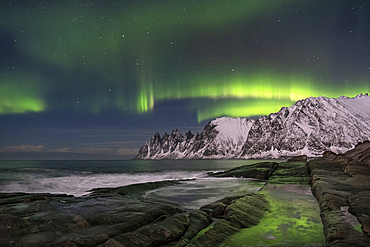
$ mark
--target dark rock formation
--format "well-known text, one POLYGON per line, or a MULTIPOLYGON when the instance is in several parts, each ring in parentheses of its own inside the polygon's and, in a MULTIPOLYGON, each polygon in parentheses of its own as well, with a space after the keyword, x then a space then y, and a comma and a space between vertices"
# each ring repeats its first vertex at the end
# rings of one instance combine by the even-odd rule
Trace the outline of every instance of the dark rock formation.
POLYGON ((307 162, 307 157, 308 159, 307 155, 298 155, 300 156, 296 156, 289 158, 291 159, 286 160, 289 162, 307 162))
POLYGON ((110 194, 112 193, 124 196, 129 196, 132 198, 139 198, 147 191, 156 189, 161 187, 178 184, 180 182, 178 181, 162 181, 158 182, 151 182, 138 184, 134 184, 120 187, 112 188, 98 188, 88 191, 93 193, 89 196, 105 194, 110 194))
POLYGON ((257 224, 268 206, 262 195, 255 194, 220 200, 224 205, 220 213, 223 222, 213 222, 210 216, 218 216, 210 212, 214 208, 205 206, 200 210, 194 210, 186 212, 171 203, 158 202, 142 198, 146 191, 179 183, 172 181, 164 181, 162 182, 148 183, 112 188, 93 189, 91 195, 80 197, 76 197, 65 195, 14 193, 0 193, 0 240, 1 246, 120 246, 213 246, 221 239, 243 228, 257 224), (213 234, 217 234, 217 238, 212 238, 213 234))
POLYGON ((324 226, 324 233, 326 237, 327 246, 370 246, 369 232, 370 228, 369 222, 370 212, 370 168, 369 164, 370 152, 370 142, 367 141, 357 145, 354 149, 349 151, 342 155, 337 155, 331 152, 325 152, 323 158, 313 160, 308 163, 309 170, 312 178, 312 190, 320 205, 322 221, 324 226))
MULTIPOLYGON (((47 194, 5 193, 0 193, 0 246, 96 246, 103 243, 113 237, 139 228, 152 223, 159 219, 183 212, 175 207, 147 202, 134 199, 127 195, 123 196, 116 193, 116 191, 110 190, 96 192, 90 196, 81 197, 77 198, 72 196, 47 194)), ((157 182, 157 187, 161 184, 157 182)))

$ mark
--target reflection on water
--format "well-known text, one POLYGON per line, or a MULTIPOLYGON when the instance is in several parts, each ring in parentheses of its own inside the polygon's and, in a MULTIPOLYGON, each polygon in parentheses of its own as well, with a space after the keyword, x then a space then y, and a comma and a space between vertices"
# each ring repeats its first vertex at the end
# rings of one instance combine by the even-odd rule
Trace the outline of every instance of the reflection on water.
POLYGON ((320 211, 316 200, 311 193, 309 185, 267 185, 261 193, 264 193, 270 205, 270 212, 266 213, 258 225, 250 228, 244 229, 228 238, 221 246, 227 246, 234 247, 241 246, 245 247, 254 246, 289 246, 293 247, 300 246, 325 246, 325 241, 323 233, 323 228, 320 217, 320 211))

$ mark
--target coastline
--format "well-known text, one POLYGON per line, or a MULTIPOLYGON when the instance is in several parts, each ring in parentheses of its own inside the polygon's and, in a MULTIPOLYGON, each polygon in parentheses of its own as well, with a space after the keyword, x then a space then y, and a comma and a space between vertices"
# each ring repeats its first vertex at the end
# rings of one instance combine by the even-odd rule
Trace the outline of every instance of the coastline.
POLYGON ((370 169, 366 162, 370 148, 369 141, 357 146, 347 155, 337 155, 325 152, 324 157, 308 161, 301 157, 285 162, 265 162, 233 168, 227 171, 207 174, 211 177, 239 177, 256 179, 266 183, 258 192, 250 192, 236 196, 227 197, 193 210, 187 210, 178 205, 153 198, 145 198, 146 192, 177 185, 180 181, 170 181, 152 182, 112 188, 101 188, 93 189, 91 194, 79 197, 41 193, 37 194, 23 193, 0 193, 1 242, 6 246, 167 246, 215 246, 232 241, 245 241, 246 236, 258 236, 268 243, 279 241, 288 241, 278 231, 290 232, 297 228, 299 234, 305 234, 302 241, 322 246, 362 246, 370 244, 369 232, 370 226, 368 218, 370 201, 368 176, 370 175, 370 169), (317 200, 316 206, 317 210, 316 215, 309 215, 301 212, 307 211, 302 201, 311 201, 314 195, 317 200), (287 226, 285 218, 280 222, 281 212, 288 212, 294 215, 287 226), (299 206, 292 206, 300 193, 306 199, 300 199, 299 206), (276 224, 276 230, 261 228, 264 224, 269 225, 276 224), (317 230, 318 225, 323 231, 324 235, 317 230), (288 197, 293 199, 283 203, 288 197), (322 224, 314 221, 320 221, 321 215, 322 224))
MULTIPOLYGON (((2 242, 7 246, 17 245, 30 246, 73 246, 78 244, 85 246, 162 246, 170 244, 172 246, 211 246, 223 241, 228 237, 243 229, 252 227, 258 224, 265 214, 270 211, 269 196, 264 192, 247 193, 236 196, 228 197, 204 206, 196 210, 187 210, 175 204, 150 198, 143 198, 146 192, 170 186, 175 186, 181 181, 162 181, 131 185, 114 188, 99 188, 91 190, 91 194, 80 197, 75 197, 66 195, 15 193, 0 193, 0 200, 1 220, 6 227, 1 230, 2 242)), ((271 166, 276 170, 278 163, 270 162, 264 162, 254 165, 231 169, 232 173, 224 177, 234 177, 238 172, 240 177, 247 177, 264 181, 268 181, 272 174, 271 166)), ((281 183, 282 179, 288 176, 292 178, 292 174, 281 173, 278 179, 276 174, 275 183, 281 183)), ((299 170, 299 179, 293 182, 302 181, 302 174, 299 170)), ((298 163, 299 166, 305 166, 305 162, 298 163)), ((289 167, 296 163, 292 162, 289 167)))

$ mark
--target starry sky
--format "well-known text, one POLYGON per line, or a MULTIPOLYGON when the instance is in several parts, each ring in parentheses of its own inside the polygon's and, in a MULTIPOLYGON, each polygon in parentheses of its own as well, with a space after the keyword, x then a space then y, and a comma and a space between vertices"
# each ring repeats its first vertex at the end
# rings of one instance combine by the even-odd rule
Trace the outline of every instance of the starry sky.
POLYGON ((289 107, 298 100, 313 96, 339 97, 343 95, 352 97, 370 91, 370 0, 310 0, 158 0, 92 1, 82 0, 60 1, 0 1, 0 159, 121 159, 132 158, 138 150, 155 132, 168 133, 177 128, 183 131, 201 131, 206 123, 214 118, 222 116, 239 117, 255 117, 279 111, 281 107, 289 107))

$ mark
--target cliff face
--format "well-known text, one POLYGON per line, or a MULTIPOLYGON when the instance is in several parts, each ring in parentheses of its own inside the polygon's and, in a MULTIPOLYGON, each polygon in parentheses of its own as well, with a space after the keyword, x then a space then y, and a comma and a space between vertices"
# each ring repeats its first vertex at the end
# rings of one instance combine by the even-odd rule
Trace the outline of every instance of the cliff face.
POLYGON ((352 148, 359 142, 370 139, 370 98, 367 94, 358 96, 354 98, 342 97, 333 99, 324 97, 308 98, 297 102, 289 108, 284 107, 278 112, 266 116, 262 116, 255 120, 244 118, 219 118, 209 122, 201 133, 192 134, 190 131, 183 136, 178 130, 174 130, 171 135, 166 134, 161 138, 158 132, 140 149, 136 159, 198 159, 265 158, 274 158, 304 155, 311 157, 318 157, 325 151, 332 151, 336 153, 343 153, 352 148))

